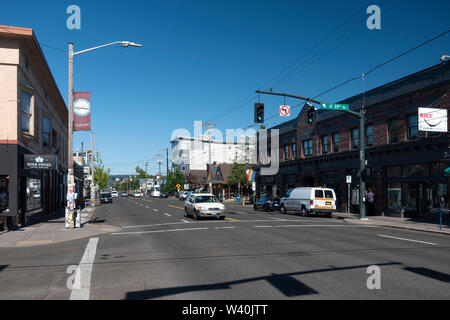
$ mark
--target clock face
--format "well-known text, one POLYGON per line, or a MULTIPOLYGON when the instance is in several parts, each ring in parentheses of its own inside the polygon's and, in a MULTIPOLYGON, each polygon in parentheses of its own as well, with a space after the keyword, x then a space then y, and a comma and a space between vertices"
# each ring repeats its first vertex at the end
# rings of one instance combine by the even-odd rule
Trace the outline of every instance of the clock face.
POLYGON ((85 116, 89 115, 90 111, 90 102, 87 100, 83 98, 79 98, 81 99, 77 99, 74 103, 74 113, 79 116, 85 116))

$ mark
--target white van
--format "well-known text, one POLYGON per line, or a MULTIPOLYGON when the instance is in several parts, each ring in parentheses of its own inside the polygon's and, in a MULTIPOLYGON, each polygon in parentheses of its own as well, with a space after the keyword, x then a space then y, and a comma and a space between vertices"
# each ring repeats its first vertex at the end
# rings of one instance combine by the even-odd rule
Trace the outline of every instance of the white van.
POLYGON ((288 191, 287 195, 280 200, 280 209, 281 213, 287 213, 287 211, 292 211, 301 212, 302 216, 306 216, 311 213, 316 214, 324 214, 331 215, 332 212, 336 211, 336 197, 334 189, 314 187, 299 187, 288 191))

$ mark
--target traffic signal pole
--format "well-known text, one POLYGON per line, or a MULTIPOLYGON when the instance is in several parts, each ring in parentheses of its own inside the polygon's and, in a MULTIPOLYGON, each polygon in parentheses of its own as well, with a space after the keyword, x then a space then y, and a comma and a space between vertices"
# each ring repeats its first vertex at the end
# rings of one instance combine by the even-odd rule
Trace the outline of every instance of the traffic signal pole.
MULTIPOLYGON (((363 177, 363 171, 364 173, 366 168, 365 151, 365 115, 366 111, 363 105, 359 112, 351 110, 338 110, 341 111, 346 112, 359 117, 360 121, 359 129, 360 143, 360 163, 359 196, 360 220, 366 220, 365 195, 365 183, 363 177)), ((322 105, 325 102, 323 102, 310 98, 291 94, 274 92, 270 91, 271 92, 257 90, 256 93, 261 94, 274 95, 293 98, 322 105)))

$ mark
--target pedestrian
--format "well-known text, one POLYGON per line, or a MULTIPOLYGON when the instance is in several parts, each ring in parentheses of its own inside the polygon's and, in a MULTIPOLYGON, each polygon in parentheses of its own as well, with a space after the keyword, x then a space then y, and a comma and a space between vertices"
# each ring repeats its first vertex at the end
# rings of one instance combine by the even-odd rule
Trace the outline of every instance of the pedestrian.
POLYGON ((374 199, 375 199, 375 195, 372 190, 369 187, 368 192, 366 195, 366 201, 368 210, 368 214, 370 215, 374 215, 375 204, 374 199))

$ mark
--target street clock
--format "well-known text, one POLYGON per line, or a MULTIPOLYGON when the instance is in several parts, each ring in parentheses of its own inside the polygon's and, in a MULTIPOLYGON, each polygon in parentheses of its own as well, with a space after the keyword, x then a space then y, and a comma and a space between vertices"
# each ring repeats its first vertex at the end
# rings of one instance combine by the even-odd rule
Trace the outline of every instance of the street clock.
POLYGON ((81 98, 80 98, 74 101, 74 112, 77 116, 84 117, 90 114, 90 103, 87 99, 81 98))

